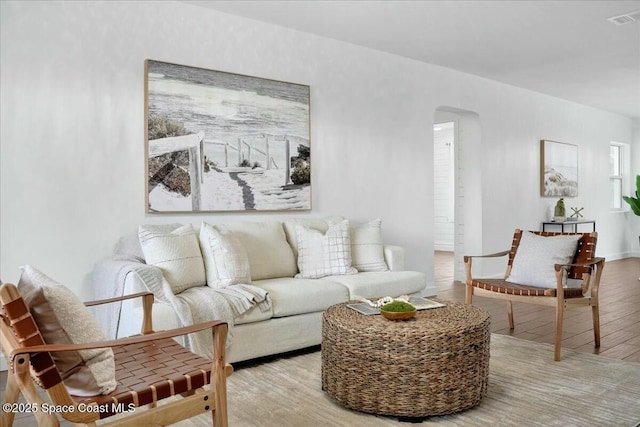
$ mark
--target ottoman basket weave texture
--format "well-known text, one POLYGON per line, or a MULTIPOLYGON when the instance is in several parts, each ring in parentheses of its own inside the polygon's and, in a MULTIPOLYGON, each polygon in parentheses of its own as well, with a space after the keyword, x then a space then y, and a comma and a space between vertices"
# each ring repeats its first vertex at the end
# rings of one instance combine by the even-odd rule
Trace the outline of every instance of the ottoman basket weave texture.
POLYGON ((343 406, 363 412, 402 417, 423 417, 449 414, 467 409, 479 404, 487 391, 489 371, 490 317, 486 311, 469 305, 446 302, 446 307, 419 311, 414 319, 406 321, 390 321, 378 315, 363 315, 347 307, 346 303, 334 305, 323 314, 322 343, 322 385, 325 392, 343 406))

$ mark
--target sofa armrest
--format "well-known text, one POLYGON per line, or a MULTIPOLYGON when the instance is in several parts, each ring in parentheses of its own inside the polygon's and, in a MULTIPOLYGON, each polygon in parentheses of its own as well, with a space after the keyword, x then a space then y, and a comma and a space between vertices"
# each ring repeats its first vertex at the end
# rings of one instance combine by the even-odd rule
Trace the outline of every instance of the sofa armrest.
POLYGON ((384 245, 384 255, 385 261, 390 271, 402 271, 405 269, 405 265, 404 248, 400 246, 390 245, 384 245))
MULTIPOLYGON (((117 255, 97 262, 94 266, 92 275, 94 292, 93 300, 101 300, 118 298, 124 295, 133 294, 141 292, 153 292, 156 301, 169 303, 166 294, 171 291, 159 268, 154 266, 148 265, 128 256, 121 256, 117 255)), ((121 317, 122 305, 135 304, 141 305, 141 299, 135 299, 131 300, 117 301, 113 304, 93 306, 92 311, 108 338, 112 338, 116 336, 121 317)))

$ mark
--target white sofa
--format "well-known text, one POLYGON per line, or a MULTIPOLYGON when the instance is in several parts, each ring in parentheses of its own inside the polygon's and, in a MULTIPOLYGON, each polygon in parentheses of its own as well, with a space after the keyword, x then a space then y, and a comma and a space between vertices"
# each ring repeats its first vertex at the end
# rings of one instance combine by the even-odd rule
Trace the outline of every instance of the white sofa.
MULTIPOLYGON (((229 223, 225 225, 244 246, 250 266, 251 284, 267 291, 271 301, 271 308, 264 312, 255 307, 235 319, 230 342, 227 351, 227 361, 234 362, 300 349, 321 343, 322 312, 331 305, 357 298, 375 298, 385 296, 422 295, 426 287, 426 278, 423 273, 404 270, 404 250, 398 246, 382 245, 381 233, 378 242, 388 271, 369 271, 311 279, 294 277, 299 271, 297 261, 298 249, 296 231, 296 224, 326 232, 329 223, 323 219, 304 219, 300 220, 229 223)), ((116 296, 113 284, 122 279, 125 283, 117 293, 129 294, 151 290, 145 282, 146 273, 157 274, 158 267, 144 264, 144 255, 137 240, 137 233, 120 239, 112 258, 100 261, 93 272, 96 299, 116 296), (117 272, 118 277, 106 278, 104 271, 117 272), (110 264, 120 262, 120 267, 114 269, 110 264)), ((142 308, 139 298, 123 302, 114 322, 117 337, 139 333, 142 316, 142 308)), ((157 296, 152 310, 154 330, 161 330, 182 326, 172 306, 161 301, 157 296)), ((377 250, 369 241, 359 242, 357 237, 350 242, 354 261, 358 259, 359 252, 377 250)), ((357 228, 352 226, 352 237, 357 228)))

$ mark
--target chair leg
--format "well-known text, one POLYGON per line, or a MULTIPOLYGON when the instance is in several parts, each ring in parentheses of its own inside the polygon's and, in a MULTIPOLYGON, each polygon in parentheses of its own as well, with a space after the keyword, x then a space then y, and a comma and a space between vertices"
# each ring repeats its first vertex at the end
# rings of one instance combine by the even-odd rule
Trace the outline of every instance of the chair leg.
POLYGON ((563 319, 564 303, 562 300, 557 302, 556 309, 556 331, 554 353, 554 361, 560 361, 561 355, 562 332, 563 328, 563 319))
POLYGON ((465 304, 470 305, 472 304, 473 292, 473 286, 467 284, 466 287, 465 300, 465 304))
MULTIPOLYGON (((214 399, 215 410, 212 413, 213 426, 218 427, 227 427, 228 425, 227 400, 226 379, 220 381, 212 382, 211 387, 215 390, 214 399)), ((224 372, 218 374, 224 376, 224 372)))
POLYGON ((595 347, 600 347, 600 330, 599 311, 599 307, 597 304, 592 306, 593 323, 594 335, 595 347))
POLYGON ((512 301, 507 301, 507 311, 510 329, 513 330, 514 328, 514 319, 513 312, 512 301))
MULTIPOLYGON (((10 370, 6 372, 8 372, 7 381, 5 392, 5 397, 3 403, 13 404, 17 403, 19 396, 20 392, 19 387, 16 381, 14 374, 10 370)), ((4 426, 11 427, 13 424, 15 413, 14 411, 3 411, 0 420, 2 421, 1 425, 4 426)))
MULTIPOLYGON (((33 404, 37 404, 40 409, 44 403, 35 387, 34 383, 30 376, 29 371, 14 373, 14 380, 19 388, 26 401, 33 404)), ((39 427, 58 427, 60 426, 58 418, 52 413, 47 413, 42 411, 38 411, 33 413, 39 427)))

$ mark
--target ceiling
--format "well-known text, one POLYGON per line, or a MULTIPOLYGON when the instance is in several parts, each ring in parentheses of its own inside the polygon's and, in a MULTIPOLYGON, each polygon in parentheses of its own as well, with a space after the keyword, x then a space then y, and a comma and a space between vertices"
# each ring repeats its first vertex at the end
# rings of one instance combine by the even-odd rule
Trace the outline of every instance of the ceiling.
POLYGON ((640 13, 634 22, 619 26, 609 22, 608 18, 640 10, 640 1, 591 1, 569 0, 560 1, 452 0, 428 1, 327 1, 323 0, 305 1, 236 1, 185 1, 193 4, 383 51, 456 70, 635 118, 640 118, 640 13))

